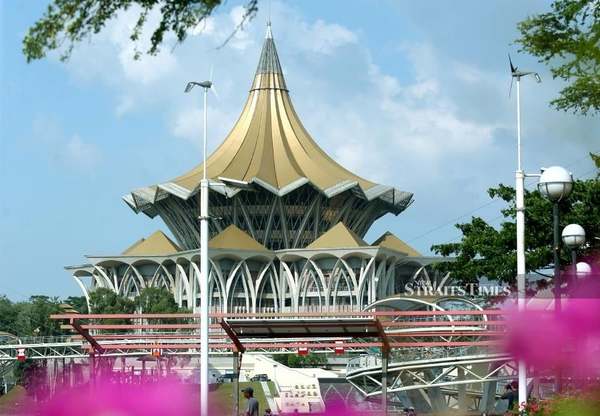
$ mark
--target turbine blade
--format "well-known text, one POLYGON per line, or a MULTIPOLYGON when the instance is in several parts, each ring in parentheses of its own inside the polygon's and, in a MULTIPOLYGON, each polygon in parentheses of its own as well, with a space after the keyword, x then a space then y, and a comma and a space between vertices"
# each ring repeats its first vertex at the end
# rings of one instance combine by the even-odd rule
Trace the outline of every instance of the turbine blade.
POLYGON ((517 70, 517 68, 513 65, 512 60, 510 54, 508 54, 509 62, 511 73, 512 74, 514 74, 517 70))
POLYGON ((218 95, 215 85, 216 84, 212 84, 211 88, 210 89, 211 91, 214 95, 217 100, 219 100, 220 99, 219 94, 218 95))
POLYGON ((511 80, 509 90, 509 95, 508 93, 509 98, 511 97, 511 93, 514 79, 514 77, 511 77, 511 80))

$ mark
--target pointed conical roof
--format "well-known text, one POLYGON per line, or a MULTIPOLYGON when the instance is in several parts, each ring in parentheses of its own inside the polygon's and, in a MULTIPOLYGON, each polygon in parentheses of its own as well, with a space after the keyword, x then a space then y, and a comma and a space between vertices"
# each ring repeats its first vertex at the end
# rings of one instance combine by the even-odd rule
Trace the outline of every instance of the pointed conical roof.
POLYGON ((128 256, 164 255, 173 254, 181 250, 176 243, 175 243, 168 237, 162 231, 158 230, 145 239, 143 238, 138 241, 126 249, 122 254, 128 256))
POLYGON ((269 251, 268 249, 239 228, 235 225, 232 224, 226 228, 210 240, 208 244, 209 248, 216 249, 236 249, 256 251, 269 251))
POLYGON ((392 233, 388 231, 378 238, 372 245, 386 248, 406 254, 411 257, 419 257, 422 255, 420 253, 403 241, 397 237, 392 233))
POLYGON ((339 222, 323 234, 309 245, 306 247, 309 249, 321 249, 344 248, 349 248, 369 246, 369 245, 351 230, 347 228, 343 222, 339 222))
MULTIPOLYGON (((246 182, 262 182, 277 190, 299 181, 309 181, 323 191, 345 181, 357 182, 365 191, 375 185, 351 173, 332 159, 315 143, 302 124, 292 105, 283 74, 273 38, 268 35, 264 42, 259 62, 246 104, 237 122, 223 143, 210 157, 207 162, 207 174, 210 179, 222 178, 246 182)), ((202 173, 202 164, 172 181, 191 191, 199 185, 202 173)))
MULTIPOLYGON (((396 190, 392 187, 376 184, 357 176, 340 165, 320 148, 304 127, 292 104, 275 45, 269 26, 248 98, 239 119, 223 142, 207 160, 207 175, 210 180, 223 182, 236 190, 250 183, 260 186, 278 195, 284 195, 305 184, 309 183, 329 197, 351 189, 367 200, 378 198, 392 207, 391 212, 400 213, 409 203, 413 194, 396 190)), ((168 182, 134 191, 124 199, 133 209, 153 215, 151 205, 166 193, 185 199, 198 192, 203 170, 202 164, 168 182)), ((211 186, 212 190, 229 193, 223 186, 211 186)))

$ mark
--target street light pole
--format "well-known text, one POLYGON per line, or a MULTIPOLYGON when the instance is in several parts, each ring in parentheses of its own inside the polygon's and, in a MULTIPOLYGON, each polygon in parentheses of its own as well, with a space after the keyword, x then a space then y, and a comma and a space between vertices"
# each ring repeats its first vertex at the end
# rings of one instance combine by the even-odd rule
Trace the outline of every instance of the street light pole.
MULTIPOLYGON (((517 169, 515 174, 516 184, 516 203, 517 257, 517 272, 518 312, 524 312, 526 305, 526 285, 525 278, 526 270, 525 247, 525 223, 524 184, 525 174, 522 169, 521 150, 521 120, 520 97, 520 76, 516 76, 517 103, 517 169)), ((526 364, 521 359, 518 363, 518 397, 519 409, 521 409, 523 404, 527 401, 527 383, 526 364)))
POLYGON ((203 100, 204 105, 203 148, 203 176, 200 185, 200 277, 200 372, 200 416, 209 416, 208 409, 209 373, 208 363, 209 355, 208 335, 209 321, 209 317, 208 274, 208 238, 209 202, 208 194, 209 190, 207 175, 207 99, 208 91, 212 86, 212 81, 205 81, 203 82, 191 82, 187 84, 185 92, 189 92, 195 86, 199 86, 203 88, 204 95, 203 100))
POLYGON ((569 289, 574 289, 577 284, 578 271, 577 258, 577 249, 586 244, 586 234, 584 228, 577 224, 569 224, 562 230, 562 239, 563 243, 571 252, 572 277, 568 285, 569 289))
MULTIPOLYGON (((538 83, 542 80, 537 72, 521 71, 513 65, 509 55, 509 61, 512 79, 516 80, 517 100, 517 169, 515 173, 515 188, 516 194, 515 198, 516 220, 517 284, 517 303, 519 312, 524 312, 526 307, 526 269, 525 246, 525 214, 524 191, 524 182, 526 175, 522 168, 521 135, 521 114, 520 91, 520 81, 523 76, 533 75, 538 83)), ((521 359, 518 363, 518 396, 519 410, 522 411, 527 400, 527 383, 526 364, 521 359)))
POLYGON ((553 204, 553 246, 554 268, 554 287, 555 309, 556 316, 560 315, 562 308, 562 276, 560 270, 560 243, 559 220, 559 202, 555 201, 553 204))
POLYGON ((201 182, 200 243, 200 290, 201 294, 200 309, 200 340, 201 358, 200 363, 201 375, 200 379, 201 397, 201 416, 208 416, 208 399, 209 381, 208 377, 209 373, 208 365, 209 351, 208 340, 209 312, 208 303, 209 299, 208 292, 208 218, 209 214, 208 197, 209 190, 207 176, 206 156, 207 154, 207 98, 209 86, 204 88, 204 117, 203 140, 203 178, 201 182))
MULTIPOLYGON (((543 170, 538 184, 538 188, 541 194, 548 198, 553 204, 553 243, 554 265, 554 286, 555 312, 557 316, 560 315, 562 307, 562 280, 560 270, 560 244, 559 221, 559 202, 568 197, 573 190, 573 179, 571 174, 565 169, 559 166, 554 166, 543 170)), ((562 375, 559 368, 554 385, 558 394, 562 389, 562 375)))

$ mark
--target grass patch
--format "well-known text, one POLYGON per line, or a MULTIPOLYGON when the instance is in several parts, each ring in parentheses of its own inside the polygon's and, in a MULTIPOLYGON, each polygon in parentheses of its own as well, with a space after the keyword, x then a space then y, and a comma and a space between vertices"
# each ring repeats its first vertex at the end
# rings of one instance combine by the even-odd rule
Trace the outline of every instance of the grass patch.
MULTIPOLYGON (((16 386, 5 395, 0 396, 0 415, 27 415, 31 413, 27 409, 31 408, 32 403, 25 389, 21 386, 16 386)), ((230 415, 233 411, 233 383, 224 383, 216 385, 211 385, 211 390, 209 393, 209 398, 212 408, 213 404, 223 415, 230 415)), ((260 413, 263 414, 264 410, 270 407, 267 401, 262 387, 261 382, 240 382, 239 385, 240 390, 249 386, 253 388, 254 392, 254 397, 258 400, 260 413)), ((246 400, 240 391, 240 400, 239 405, 240 411, 244 411, 246 404, 246 400)), ((273 382, 267 382, 271 395, 276 396, 276 389, 273 382)), ((187 385, 186 388, 197 390, 199 389, 198 385, 187 385)))
POLYGON ((275 397, 279 397, 279 393, 276 388, 275 385, 275 383, 271 381, 268 382, 268 384, 269 390, 271 394, 271 396, 275 397))
MULTIPOLYGON (((227 414, 232 414, 233 408, 233 383, 224 383, 217 385, 216 389, 210 392, 209 400, 219 403, 219 408, 222 409, 224 415, 227 414)), ((240 382, 239 385, 240 390, 249 386, 253 388, 254 392, 254 397, 259 401, 259 413, 262 414, 266 408, 270 407, 267 402, 260 382, 240 382)), ((246 403, 246 399, 244 398, 242 393, 240 393, 240 403, 239 407, 241 412, 245 409, 246 403)), ((270 391, 273 383, 268 381, 270 391)))
POLYGON ((21 386, 18 385, 13 388, 5 395, 0 396, 0 415, 5 415, 12 414, 10 415, 24 414, 27 412, 26 409, 28 404, 30 400, 27 396, 26 390, 21 386))

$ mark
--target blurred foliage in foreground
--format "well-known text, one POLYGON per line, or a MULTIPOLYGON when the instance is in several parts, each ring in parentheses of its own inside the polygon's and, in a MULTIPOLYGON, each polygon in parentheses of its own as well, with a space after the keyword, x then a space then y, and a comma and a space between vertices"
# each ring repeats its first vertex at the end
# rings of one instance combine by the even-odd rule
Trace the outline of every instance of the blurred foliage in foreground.
MULTIPOLYGON (((551 399, 542 401, 532 400, 527 404, 525 415, 528 416, 596 416, 600 415, 600 387, 595 389, 583 392, 569 393, 561 395, 551 399)), ((516 408, 510 414, 515 416, 522 415, 516 408)))

